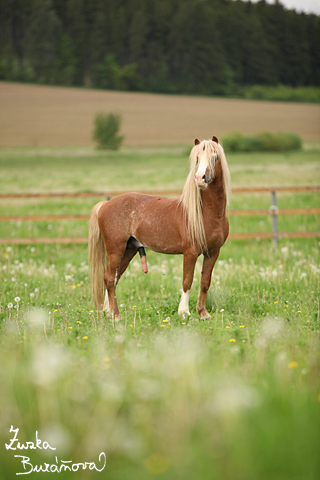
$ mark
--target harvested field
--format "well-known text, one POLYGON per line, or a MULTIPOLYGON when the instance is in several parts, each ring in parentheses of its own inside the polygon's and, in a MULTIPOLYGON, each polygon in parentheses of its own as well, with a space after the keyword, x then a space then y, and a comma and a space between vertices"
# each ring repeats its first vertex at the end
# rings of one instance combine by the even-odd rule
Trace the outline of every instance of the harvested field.
POLYGON ((290 131, 298 134, 306 141, 320 141, 320 105, 294 103, 268 102, 152 94, 90 90, 72 88, 40 86, 0 82, 0 146, 89 146, 93 144, 91 136, 94 116, 99 111, 121 113, 123 121, 121 132, 125 137, 125 145, 130 146, 189 144, 195 136, 206 138, 213 134, 220 136, 236 130, 249 135, 263 131, 290 131))

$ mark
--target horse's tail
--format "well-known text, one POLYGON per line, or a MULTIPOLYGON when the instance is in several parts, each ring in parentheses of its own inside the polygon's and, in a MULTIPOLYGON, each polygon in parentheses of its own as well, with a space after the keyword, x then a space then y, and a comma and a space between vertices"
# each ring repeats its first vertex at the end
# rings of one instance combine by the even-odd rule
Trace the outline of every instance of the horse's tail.
POLYGON ((91 289, 91 293, 97 310, 101 309, 104 299, 104 287, 105 257, 106 253, 105 246, 98 223, 98 212, 105 202, 106 201, 101 201, 92 208, 89 225, 89 268, 91 289))

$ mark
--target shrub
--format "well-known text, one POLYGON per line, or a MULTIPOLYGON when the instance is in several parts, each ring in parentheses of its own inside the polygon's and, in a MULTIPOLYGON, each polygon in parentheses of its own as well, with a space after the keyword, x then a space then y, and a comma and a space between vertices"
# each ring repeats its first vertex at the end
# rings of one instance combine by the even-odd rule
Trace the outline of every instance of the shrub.
POLYGON ((254 100, 279 101, 292 102, 299 102, 320 103, 320 87, 291 87, 283 85, 271 86, 254 85, 249 87, 239 87, 236 96, 247 99, 254 100))
POLYGON ((297 135, 292 133, 280 132, 275 133, 267 132, 263 132, 256 135, 245 136, 239 132, 235 132, 224 137, 223 138, 223 145, 225 150, 231 152, 241 152, 274 151, 276 152, 298 150, 302 148, 302 139, 297 135))
POLYGON ((124 137, 118 135, 121 119, 120 115, 112 113, 107 114, 101 113, 97 113, 94 120, 94 125, 93 138, 97 143, 97 148, 101 149, 112 150, 116 150, 120 147, 124 137))

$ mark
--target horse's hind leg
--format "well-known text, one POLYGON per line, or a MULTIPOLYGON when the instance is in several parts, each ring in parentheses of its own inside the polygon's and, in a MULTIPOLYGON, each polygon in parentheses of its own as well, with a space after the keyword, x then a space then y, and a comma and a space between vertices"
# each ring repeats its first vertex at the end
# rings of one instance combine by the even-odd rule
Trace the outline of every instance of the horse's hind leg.
POLYGON ((103 310, 110 312, 115 319, 119 319, 121 318, 117 304, 115 290, 120 278, 123 274, 127 268, 130 262, 137 252, 137 249, 129 244, 127 244, 126 248, 122 256, 118 253, 119 254, 107 254, 107 266, 105 274, 105 300, 103 310))
POLYGON ((201 281, 199 294, 197 304, 197 311, 199 315, 200 319, 210 319, 211 317, 206 307, 207 295, 211 282, 212 271, 217 259, 219 255, 220 249, 218 252, 211 257, 204 257, 202 270, 201 275, 201 281))
POLYGON ((104 305, 103 309, 109 311, 112 316, 116 319, 121 319, 117 303, 116 296, 116 286, 120 277, 121 263, 126 246, 126 243, 123 248, 119 247, 116 251, 111 252, 107 250, 107 265, 105 273, 104 278, 106 293, 104 305))
POLYGON ((131 246, 128 242, 128 244, 122 259, 121 261, 120 270, 120 274, 118 280, 119 281, 121 277, 127 268, 130 262, 136 254, 138 250, 133 246, 131 246))

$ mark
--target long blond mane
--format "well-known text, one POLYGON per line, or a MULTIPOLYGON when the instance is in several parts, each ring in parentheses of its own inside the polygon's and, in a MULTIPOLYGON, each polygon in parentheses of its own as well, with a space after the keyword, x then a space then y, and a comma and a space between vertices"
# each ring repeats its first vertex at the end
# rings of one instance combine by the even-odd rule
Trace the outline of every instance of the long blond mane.
POLYGON ((203 222, 201 190, 196 186, 195 179, 195 175, 197 171, 197 158, 204 152, 204 146, 208 157, 208 165, 210 172, 214 178, 215 163, 213 158, 217 155, 221 163, 223 183, 227 204, 229 200, 231 189, 230 174, 223 148, 221 145, 211 140, 204 140, 192 148, 190 155, 190 171, 183 189, 182 195, 179 200, 179 204, 182 205, 188 233, 192 243, 198 246, 204 252, 207 248, 206 239, 203 222))

